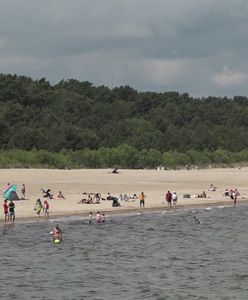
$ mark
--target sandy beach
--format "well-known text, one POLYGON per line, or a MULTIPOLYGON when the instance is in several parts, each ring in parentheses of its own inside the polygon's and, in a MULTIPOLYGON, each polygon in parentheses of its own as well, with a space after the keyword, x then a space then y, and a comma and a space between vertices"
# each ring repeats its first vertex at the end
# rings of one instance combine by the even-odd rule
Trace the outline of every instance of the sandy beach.
MULTIPOLYGON (((31 218, 37 218, 34 208, 37 197, 44 201, 41 189, 46 189, 50 188, 53 195, 57 195, 59 191, 62 191, 66 198, 64 199, 49 199, 50 209, 50 217, 88 214, 89 211, 95 212, 99 210, 102 212, 118 212, 135 211, 139 210, 139 200, 131 201, 121 201, 122 207, 112 208, 112 201, 103 201, 99 204, 77 204, 83 197, 83 193, 101 193, 102 197, 106 198, 108 192, 117 197, 121 194, 131 195, 135 194, 139 195, 142 190, 146 194, 145 209, 163 209, 168 207, 164 200, 165 193, 169 190, 176 191, 179 197, 178 202, 178 207, 221 204, 232 204, 231 198, 223 196, 225 189, 237 188, 241 194, 238 199, 238 202, 248 200, 248 186, 247 182, 248 174, 248 168, 237 169, 233 168, 226 168, 222 169, 185 170, 166 170, 162 171, 152 170, 120 170, 119 174, 112 174, 109 169, 91 169, 69 170, 37 169, 2 169, 0 173, 0 183, 2 187, 9 183, 17 185, 17 194, 21 198, 21 187, 23 183, 26 185, 26 200, 15 201, 16 207, 16 220, 31 218), (199 195, 202 191, 206 192, 208 198, 194 198, 194 195, 199 195), (217 191, 208 191, 211 184, 217 187, 217 191), (183 198, 184 193, 189 193, 193 198, 187 199, 183 198)), ((4 217, 2 212, 2 221, 4 217)))

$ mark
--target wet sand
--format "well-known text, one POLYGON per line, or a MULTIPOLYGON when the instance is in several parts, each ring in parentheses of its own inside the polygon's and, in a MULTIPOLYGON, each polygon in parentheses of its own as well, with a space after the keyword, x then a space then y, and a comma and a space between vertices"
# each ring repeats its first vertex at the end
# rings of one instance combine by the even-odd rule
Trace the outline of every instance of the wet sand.
MULTIPOLYGON (((223 169, 185 170, 167 170, 163 171, 149 170, 127 170, 121 169, 119 174, 112 174, 109 169, 54 170, 50 169, 1 169, 0 176, 0 183, 3 188, 8 182, 17 185, 17 194, 21 198, 21 187, 24 182, 26 186, 26 200, 15 201, 16 207, 16 220, 23 220, 37 218, 34 208, 37 197, 44 201, 41 189, 46 189, 50 188, 55 197, 61 190, 65 196, 65 199, 48 199, 50 207, 50 217, 54 218, 63 216, 78 215, 86 216, 91 210, 95 214, 98 210, 107 214, 112 213, 125 213, 127 212, 166 209, 167 205, 164 201, 165 194, 168 190, 172 191, 176 191, 179 197, 178 202, 178 207, 188 207, 218 205, 232 205, 232 200, 228 197, 223 196, 225 189, 237 188, 241 194, 238 199, 238 202, 248 200, 248 168, 237 169, 233 168, 227 168, 223 169), (121 201, 122 207, 112 208, 112 201, 103 201, 99 204, 77 204, 84 197, 82 193, 94 193, 99 192, 105 199, 108 192, 117 197, 121 194, 131 195, 135 194, 139 195, 142 190, 146 194, 145 209, 140 209, 138 198, 133 202, 129 202, 121 201), (194 198, 203 191, 207 192, 207 198, 194 198), (212 183, 217 187, 217 191, 209 191, 208 189, 212 183), (192 198, 182 198, 185 193, 190 194, 192 198)), ((43 213, 40 218, 44 218, 43 213)), ((2 221, 4 217, 2 212, 2 221)))

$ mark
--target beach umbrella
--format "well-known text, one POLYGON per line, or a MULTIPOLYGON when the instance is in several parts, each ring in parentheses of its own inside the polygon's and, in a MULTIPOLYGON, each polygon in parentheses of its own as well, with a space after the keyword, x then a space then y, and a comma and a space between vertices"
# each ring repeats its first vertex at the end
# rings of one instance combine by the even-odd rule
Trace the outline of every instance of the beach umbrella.
POLYGON ((13 200, 15 200, 19 199, 19 198, 16 193, 16 185, 8 185, 4 187, 3 192, 3 196, 4 198, 10 200, 13 196, 13 200))

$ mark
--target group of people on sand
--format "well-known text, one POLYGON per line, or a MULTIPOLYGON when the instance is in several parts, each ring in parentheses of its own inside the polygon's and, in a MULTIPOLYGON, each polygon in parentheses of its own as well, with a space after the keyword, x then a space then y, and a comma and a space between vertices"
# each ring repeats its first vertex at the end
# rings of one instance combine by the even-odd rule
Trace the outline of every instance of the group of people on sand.
POLYGON ((61 192, 63 191, 59 191, 57 196, 54 197, 52 193, 51 194, 51 189, 46 189, 48 190, 41 189, 41 190, 43 194, 43 198, 56 199, 65 199, 65 197, 63 193, 61 192))
POLYGON ((5 217, 5 221, 6 223, 9 222, 14 223, 15 219, 15 203, 11 199, 8 205, 8 201, 9 200, 5 199, 3 205, 3 209, 5 217))
POLYGON ((233 189, 226 189, 224 193, 224 196, 229 197, 233 200, 233 206, 236 206, 237 202, 238 196, 240 196, 240 194, 238 190, 237 189, 237 188, 233 189))
POLYGON ((172 193, 168 190, 166 194, 165 195, 165 202, 167 202, 168 207, 171 208, 176 208, 178 197, 177 193, 174 190, 172 193))
POLYGON ((47 200, 44 200, 44 203, 42 204, 41 200, 38 198, 35 205, 34 210, 35 210, 38 217, 40 218, 40 214, 43 209, 43 212, 45 216, 45 217, 49 218, 49 204, 47 200))

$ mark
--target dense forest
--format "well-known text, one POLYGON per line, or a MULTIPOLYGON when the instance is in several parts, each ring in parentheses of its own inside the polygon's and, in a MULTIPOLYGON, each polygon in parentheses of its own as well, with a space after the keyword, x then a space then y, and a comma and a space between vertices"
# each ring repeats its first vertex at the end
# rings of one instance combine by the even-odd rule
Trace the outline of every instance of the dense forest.
POLYGON ((188 163, 199 164, 223 163, 248 161, 248 98, 241 96, 237 96, 231 99, 224 97, 193 98, 186 94, 181 94, 174 92, 157 93, 153 92, 139 92, 128 86, 122 86, 111 89, 104 86, 95 87, 91 82, 82 82, 72 79, 64 80, 53 86, 45 79, 36 80, 23 76, 0 74, 0 165, 18 165, 18 156, 24 157, 35 156, 38 161, 26 163, 20 162, 21 166, 42 165, 58 166, 51 157, 62 155, 60 166, 71 165, 75 167, 89 166, 94 167, 153 167, 159 164, 171 167, 188 163), (127 158, 129 154, 133 163, 127 158), (177 161, 171 164, 172 159, 177 161), (40 155, 43 159, 39 160, 40 155))

